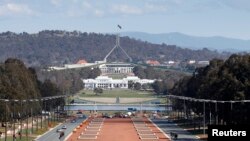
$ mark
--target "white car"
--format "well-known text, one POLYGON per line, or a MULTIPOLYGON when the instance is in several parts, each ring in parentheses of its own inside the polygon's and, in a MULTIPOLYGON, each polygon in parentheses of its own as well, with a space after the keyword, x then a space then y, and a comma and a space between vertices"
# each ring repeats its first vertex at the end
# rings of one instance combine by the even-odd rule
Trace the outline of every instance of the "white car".
POLYGON ((57 129, 56 132, 63 132, 65 130, 61 129, 57 129))
POLYGON ((67 129, 66 125, 65 125, 61 127, 63 128, 61 129, 67 129))

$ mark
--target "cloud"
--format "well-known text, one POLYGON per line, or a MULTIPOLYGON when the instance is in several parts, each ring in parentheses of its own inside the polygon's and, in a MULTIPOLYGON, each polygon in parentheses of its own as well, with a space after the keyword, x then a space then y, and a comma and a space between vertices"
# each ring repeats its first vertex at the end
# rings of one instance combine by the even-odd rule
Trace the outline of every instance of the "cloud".
POLYGON ((71 4, 67 11, 67 15, 70 17, 103 17, 105 12, 103 9, 106 9, 102 7, 99 7, 89 1, 78 1, 74 0, 76 1, 72 3, 71 4))
POLYGON ((83 1, 82 4, 83 7, 86 8, 92 8, 92 6, 89 2, 85 1, 83 1))
MULTIPOLYGON (((161 14, 168 11, 169 9, 168 10, 169 5, 169 1, 163 0, 147 0, 138 2, 133 3, 128 4, 130 3, 120 4, 122 3, 113 4, 109 6, 111 10, 111 14, 115 14, 132 15, 141 15, 154 14, 159 13, 161 14)), ((174 1, 174 3, 179 3, 175 1, 177 0, 174 1)))
POLYGON ((59 6, 61 4, 61 0, 50 0, 51 4, 56 5, 54 6, 59 6))
POLYGON ((250 1, 248 0, 219 0, 220 3, 225 5, 234 9, 241 10, 250 11, 250 1))
MULTIPOLYGON (((143 0, 137 1, 129 0, 125 1, 121 0, 110 1, 92 0, 50 0, 56 2, 61 1, 61 8, 63 8, 65 12, 64 13, 70 17, 94 17, 92 18, 99 17, 114 17, 122 15, 123 16, 136 16, 140 15, 159 14, 171 13, 177 11, 181 11, 181 12, 186 9, 188 9, 193 6, 184 0, 143 0)), ((192 1, 197 1, 195 0, 189 0, 192 1)))
POLYGON ((125 4, 114 4, 116 5, 112 5, 111 10, 112 13, 118 13, 128 15, 140 15, 144 12, 143 11, 142 9, 138 7, 125 4))
POLYGON ((33 15, 34 13, 34 11, 30 9, 28 5, 24 4, 11 3, 7 3, 1 6, 0 7, 0 16, 15 15, 33 15))
POLYGON ((104 12, 100 10, 96 9, 94 12, 95 16, 100 17, 102 17, 104 14, 104 12))
POLYGON ((167 10, 167 6, 165 5, 158 5, 150 3, 146 3, 144 9, 145 7, 145 11, 148 12, 166 12, 167 10))

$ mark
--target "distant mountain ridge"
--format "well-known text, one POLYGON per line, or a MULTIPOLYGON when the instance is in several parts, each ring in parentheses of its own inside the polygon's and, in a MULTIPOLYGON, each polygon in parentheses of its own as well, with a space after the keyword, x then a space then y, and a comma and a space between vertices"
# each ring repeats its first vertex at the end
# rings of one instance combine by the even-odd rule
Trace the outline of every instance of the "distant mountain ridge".
POLYGON ((240 52, 245 51, 249 52, 250 50, 250 40, 246 40, 230 38, 222 37, 221 36, 205 37, 193 36, 180 33, 176 32, 157 34, 153 34, 142 32, 124 32, 120 35, 124 36, 128 36, 132 38, 139 39, 143 41, 147 41, 153 43, 161 44, 164 43, 168 45, 175 45, 188 48, 191 49, 198 49, 207 48, 211 50, 225 51, 234 52, 240 52))

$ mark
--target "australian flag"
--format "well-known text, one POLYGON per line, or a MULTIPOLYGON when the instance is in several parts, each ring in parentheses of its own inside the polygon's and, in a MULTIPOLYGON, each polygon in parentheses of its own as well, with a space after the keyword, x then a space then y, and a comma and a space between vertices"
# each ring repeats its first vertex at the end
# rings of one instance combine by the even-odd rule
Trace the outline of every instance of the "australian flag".
POLYGON ((122 29, 122 28, 118 23, 117 27, 118 25, 118 28, 122 29))

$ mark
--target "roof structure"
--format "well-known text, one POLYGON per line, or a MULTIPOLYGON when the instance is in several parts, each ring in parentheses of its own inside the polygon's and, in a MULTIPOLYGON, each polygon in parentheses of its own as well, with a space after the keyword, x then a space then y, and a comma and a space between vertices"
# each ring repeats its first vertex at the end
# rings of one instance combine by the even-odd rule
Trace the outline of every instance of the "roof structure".
POLYGON ((160 63, 156 60, 149 60, 145 62, 148 64, 151 65, 160 65, 160 63))
POLYGON ((83 59, 81 60, 80 60, 76 63, 79 64, 86 64, 87 62, 87 61, 83 59))

